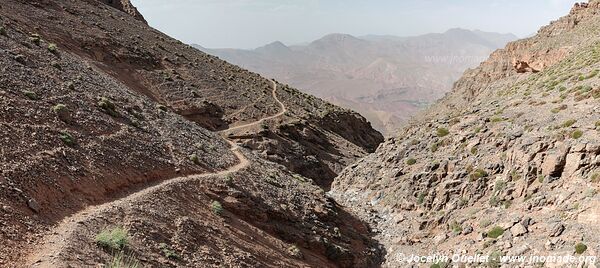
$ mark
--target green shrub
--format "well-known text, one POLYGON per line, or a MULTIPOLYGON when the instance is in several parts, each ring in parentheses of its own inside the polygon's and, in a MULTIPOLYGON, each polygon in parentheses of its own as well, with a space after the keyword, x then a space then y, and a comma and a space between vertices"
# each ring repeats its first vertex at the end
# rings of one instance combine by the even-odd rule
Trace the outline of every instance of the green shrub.
POLYGON ((67 109, 66 105, 62 104, 58 104, 54 106, 53 105, 52 110, 53 112, 58 114, 59 113, 66 111, 67 109))
POLYGON ((435 144, 432 144, 430 148, 431 152, 436 152, 439 148, 439 144, 437 143, 433 143, 435 144))
POLYGON ((437 136, 440 137, 444 137, 448 135, 449 134, 449 130, 445 128, 438 128, 436 131, 437 136))
POLYGON ((502 265, 502 256, 503 256, 502 252, 498 251, 493 251, 489 256, 489 260, 487 264, 487 267, 492 268, 500 268, 502 265))
POLYGON ((584 244, 580 242, 581 243, 576 244, 575 247, 575 253, 580 255, 584 253, 587 249, 587 245, 584 244))
POLYGON ((496 196, 494 196, 490 198, 489 202, 488 202, 490 206, 494 207, 498 207, 500 204, 500 202, 496 196))
POLYGON ((0 27, 0 35, 6 36, 7 35, 7 31, 6 31, 5 27, 0 27))
POLYGON ((41 42, 41 38, 39 34, 32 34, 30 37, 30 41, 35 44, 39 46, 41 42))
POLYGON ((194 163, 198 165, 200 164, 200 160, 198 156, 195 154, 191 154, 193 155, 190 155, 189 159, 194 163))
POLYGON ((583 132, 580 130, 573 130, 575 131, 571 132, 571 138, 576 139, 578 139, 582 137, 583 136, 583 132))
POLYGON ((217 215, 221 215, 224 211, 224 208, 222 206, 220 202, 215 200, 211 204, 211 209, 213 213, 217 215))
POLYGON ((495 123, 504 121, 504 119, 500 117, 493 117, 489 120, 493 123, 495 123))
POLYGON ((303 255, 300 249, 295 245, 291 245, 288 249, 289 254, 294 257, 301 258, 302 258, 303 255))
POLYGON ((425 200, 426 194, 422 192, 420 192, 417 197, 417 204, 421 205, 422 204, 423 204, 425 200))
POLYGON ((34 92, 30 91, 23 91, 23 94, 28 98, 31 100, 39 100, 39 96, 34 92))
POLYGON ((591 179, 589 180, 593 183, 596 183, 600 182, 600 174, 596 173, 595 173, 591 175, 591 179))
POLYGON ((478 152, 478 148, 474 146, 475 147, 470 148, 472 149, 470 150, 471 154, 476 155, 478 152))
POLYGON ((104 248, 114 250, 121 250, 125 248, 128 244, 128 232, 124 228, 120 227, 116 227, 111 229, 106 229, 101 232, 97 235, 95 240, 98 245, 104 248))
POLYGON ((416 159, 412 158, 410 158, 406 160, 406 164, 408 165, 412 165, 416 164, 417 160, 416 162, 416 159))
POLYGON ((504 190, 506 188, 507 184, 504 180, 497 180, 495 184, 494 189, 495 191, 500 192, 504 190))
POLYGON ((59 137, 63 143, 64 143, 69 146, 72 146, 76 144, 76 142, 73 136, 69 133, 65 131, 63 131, 59 133, 59 137))
POLYGON ((487 232, 487 237, 494 239, 495 239, 499 237, 504 234, 504 229, 502 227, 496 226, 487 232))
POLYGON ((52 43, 51 42, 48 46, 48 51, 54 54, 57 54, 58 52, 58 48, 56 44, 52 43))
POLYGON ((116 110, 116 106, 109 99, 105 97, 101 97, 98 102, 97 105, 106 113, 114 117, 118 117, 119 115, 117 111, 116 110))
POLYGON ((463 229, 462 227, 458 222, 454 221, 449 225, 449 227, 455 234, 459 234, 461 233, 463 229))
POLYGON ((169 259, 180 259, 180 256, 165 243, 160 243, 159 246, 159 248, 162 252, 165 257, 169 259))
POLYGON ((563 128, 567 128, 572 126, 578 121, 574 119, 570 119, 566 121, 561 125, 563 128))
POLYGON ((487 177, 489 174, 485 170, 481 169, 476 169, 470 174, 470 178, 473 182, 474 181, 478 179, 487 177))
POLYGON ((138 260, 131 256, 126 256, 124 252, 122 251, 121 251, 116 254, 113 257, 110 262, 104 265, 104 267, 109 268, 136 268, 141 267, 141 266, 138 260))

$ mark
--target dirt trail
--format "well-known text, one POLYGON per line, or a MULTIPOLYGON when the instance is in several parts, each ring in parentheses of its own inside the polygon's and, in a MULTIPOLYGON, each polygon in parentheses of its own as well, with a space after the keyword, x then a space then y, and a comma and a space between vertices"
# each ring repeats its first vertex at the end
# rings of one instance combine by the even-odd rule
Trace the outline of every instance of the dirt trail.
MULTIPOLYGON (((48 232, 41 244, 37 245, 31 254, 27 256, 26 261, 28 267, 57 267, 60 254, 68 245, 68 237, 72 237, 73 233, 77 230, 76 225, 96 218, 103 213, 143 198, 165 187, 173 184, 182 183, 204 178, 213 177, 223 177, 237 172, 249 166, 250 162, 239 149, 238 145, 228 139, 227 141, 231 146, 230 150, 239 159, 239 163, 225 170, 214 173, 206 173, 174 178, 166 180, 159 184, 145 188, 122 198, 102 204, 88 207, 85 209, 64 219, 48 232)), ((281 107, 281 111, 275 115, 263 118, 257 121, 241 125, 221 131, 217 132, 222 135, 228 131, 257 125, 267 120, 275 118, 284 114, 287 110, 284 104, 277 98, 276 91, 277 87, 275 82, 271 80, 273 84, 273 89, 272 94, 274 98, 281 107)))
POLYGON ((287 109, 283 103, 278 98, 276 93, 277 89, 277 85, 275 81, 271 80, 273 87, 272 92, 272 96, 276 102, 277 102, 280 107, 281 111, 278 113, 274 115, 260 119, 260 120, 245 124, 229 128, 218 132, 219 133, 223 134, 228 133, 232 131, 244 128, 258 125, 264 122, 265 121, 273 119, 279 117, 283 115, 287 112, 287 109))

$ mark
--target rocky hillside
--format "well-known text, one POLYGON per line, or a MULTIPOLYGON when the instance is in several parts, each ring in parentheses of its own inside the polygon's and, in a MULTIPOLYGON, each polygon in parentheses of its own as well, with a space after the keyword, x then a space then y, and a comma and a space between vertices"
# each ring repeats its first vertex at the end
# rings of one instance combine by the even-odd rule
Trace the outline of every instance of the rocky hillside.
MULTIPOLYGON (((12 19, 14 24, 23 25, 27 33, 36 34, 41 38, 57 44, 58 48, 72 52, 114 77, 138 94, 142 94, 171 112, 177 113, 209 130, 221 130, 277 113, 280 108, 272 96, 272 83, 265 78, 198 51, 147 26, 141 16, 128 1, 84 1, 85 6, 64 4, 52 1, 39 1, 19 4, 13 10, 7 2, 6 17, 12 19), (35 21, 21 15, 32 11, 35 21), (124 12, 114 13, 112 7, 121 8, 124 12), (111 2, 110 7, 101 3, 111 2)), ((317 181, 321 186, 328 187, 333 177, 347 164, 375 149, 383 139, 381 135, 372 129, 367 121, 356 113, 336 107, 319 99, 300 93, 294 89, 279 85, 276 92, 282 102, 290 106, 289 111, 279 122, 266 121, 263 130, 244 133, 244 142, 250 143, 265 156, 317 181)))
MULTIPOLYGON (((541 29, 534 37, 514 42, 495 52, 477 68, 468 72, 456 83, 452 92, 438 103, 416 118, 399 135, 389 139, 373 154, 344 170, 332 186, 332 195, 343 204, 356 207, 361 217, 377 225, 378 239, 387 250, 386 267, 405 267, 401 256, 439 254, 451 256, 455 254, 490 256, 491 262, 474 266, 498 267, 497 256, 534 255, 600 256, 600 219, 600 137, 599 133, 600 63, 600 1, 593 0, 589 3, 577 4, 568 15, 541 29)), ((546 262, 545 267, 581 267, 576 263, 546 262)), ((511 264, 505 267, 543 267, 543 263, 511 264)))
POLYGON ((331 180, 346 164, 376 148, 383 138, 358 114, 337 107, 200 52, 149 27, 129 1, 80 0, 76 1, 39 0, 35 1, 6 0, 0 6, 0 165, 0 267, 89 267, 113 262, 124 263, 136 258, 143 267, 244 267, 255 266, 278 267, 367 267, 375 265, 379 258, 378 244, 369 237, 368 228, 327 197, 321 187, 327 188, 331 180))
POLYGON ((355 37, 347 34, 331 34, 305 45, 287 46, 278 41, 253 50, 221 49, 208 49, 196 46, 203 51, 262 74, 278 78, 309 93, 323 98, 341 106, 353 109, 364 115, 378 130, 390 134, 394 132, 409 118, 419 110, 444 96, 466 69, 475 67, 494 50, 505 46, 507 42, 517 39, 515 35, 482 32, 459 29, 451 29, 444 33, 428 34, 414 37, 374 36, 355 37))

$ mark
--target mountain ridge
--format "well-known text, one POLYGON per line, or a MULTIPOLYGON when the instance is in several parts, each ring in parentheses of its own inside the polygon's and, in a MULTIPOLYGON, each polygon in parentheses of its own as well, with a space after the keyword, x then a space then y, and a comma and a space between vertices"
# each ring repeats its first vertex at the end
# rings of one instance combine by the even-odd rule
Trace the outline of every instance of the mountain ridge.
POLYGON ((216 49, 197 48, 269 76, 277 77, 290 84, 363 114, 382 132, 391 133, 424 104, 428 104, 441 97, 466 68, 471 67, 484 60, 491 51, 515 36, 455 29, 444 33, 423 35, 414 37, 374 37, 362 39, 346 34, 333 34, 325 36, 303 46, 285 46, 282 42, 277 43, 279 48, 269 51, 267 46, 252 50, 216 49), (377 100, 369 102, 364 99, 377 100))

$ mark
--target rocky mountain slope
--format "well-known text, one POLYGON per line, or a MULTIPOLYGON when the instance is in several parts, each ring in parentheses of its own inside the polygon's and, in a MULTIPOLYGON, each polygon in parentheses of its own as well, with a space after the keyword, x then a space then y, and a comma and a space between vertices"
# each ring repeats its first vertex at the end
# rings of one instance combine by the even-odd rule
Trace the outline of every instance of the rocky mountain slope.
MULTIPOLYGON (((344 170, 334 183, 331 194, 342 204, 355 207, 362 218, 377 225, 378 239, 385 246, 387 253, 385 266, 392 267, 418 266, 404 262, 402 256, 439 254, 450 256, 454 254, 491 256, 488 262, 470 266, 499 267, 499 256, 599 256, 600 189, 600 117, 599 113, 600 83, 600 1, 594 0, 589 3, 577 4, 568 15, 544 27, 533 37, 511 43, 494 53, 478 67, 467 72, 455 85, 451 93, 412 121, 400 134, 387 140, 376 152, 344 170)), ((507 267, 595 267, 582 263, 551 262, 534 263, 503 264, 507 267)))
POLYGON ((8 0, 0 3, 0 151, 0 267, 89 267, 113 262, 124 263, 136 259, 143 267, 244 267, 255 266, 278 267, 368 267, 377 264, 380 252, 376 242, 371 239, 366 225, 346 212, 324 193, 334 175, 351 161, 375 149, 383 138, 360 116, 200 52, 147 26, 143 18, 127 0, 115 1, 80 0, 76 1, 39 0, 35 1, 8 0))
POLYGON ((201 50, 262 74, 274 77, 310 93, 342 106, 353 109, 364 115, 379 130, 390 134, 417 111, 439 99, 451 89, 453 82, 457 80, 467 68, 475 67, 493 51, 504 46, 508 42, 516 39, 515 35, 491 33, 458 29, 452 29, 444 33, 411 37, 377 36, 356 37, 344 34, 333 34, 326 36, 307 45, 287 46, 279 41, 253 50, 219 49, 208 49, 197 46, 201 50))

